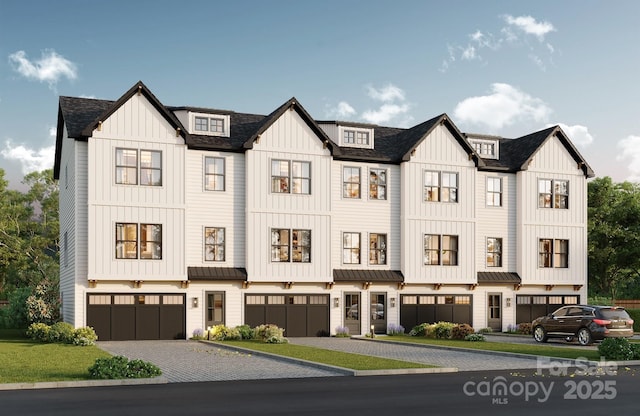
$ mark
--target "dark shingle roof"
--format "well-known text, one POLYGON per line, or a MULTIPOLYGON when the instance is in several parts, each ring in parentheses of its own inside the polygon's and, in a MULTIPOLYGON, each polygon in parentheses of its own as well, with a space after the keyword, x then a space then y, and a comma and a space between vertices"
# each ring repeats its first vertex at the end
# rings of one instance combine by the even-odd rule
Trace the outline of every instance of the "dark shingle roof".
POLYGON ((404 282, 404 277, 401 271, 389 270, 375 270, 353 269, 335 269, 333 272, 334 281, 337 282, 404 282))
POLYGON ((99 116, 112 107, 115 101, 101 100, 95 99, 61 96, 59 99, 59 105, 60 113, 64 120, 67 131, 69 137, 77 139, 82 139, 82 132, 86 127, 99 118, 99 116))

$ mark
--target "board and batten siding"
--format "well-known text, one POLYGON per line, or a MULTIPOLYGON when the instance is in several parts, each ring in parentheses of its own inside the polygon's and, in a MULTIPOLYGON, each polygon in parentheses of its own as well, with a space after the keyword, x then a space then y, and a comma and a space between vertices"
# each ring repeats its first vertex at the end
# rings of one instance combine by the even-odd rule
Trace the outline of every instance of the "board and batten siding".
POLYGON ((92 237, 88 245, 89 259, 88 280, 185 280, 186 269, 184 260, 185 222, 185 145, 182 137, 177 137, 174 129, 143 95, 134 95, 102 123, 101 130, 96 129, 88 140, 88 206, 88 232, 92 237), (162 260, 115 259, 115 223, 162 224, 162 260), (162 152, 162 186, 156 186, 115 184, 115 170, 116 148, 143 150, 158 150, 162 152))
POLYGON ((332 265, 334 269, 343 269, 400 270, 401 237, 400 228, 400 190, 401 182, 399 166, 386 164, 360 163, 339 160, 333 162, 333 173, 331 181, 333 206, 332 213, 332 246, 333 250, 332 265), (369 265, 369 237, 370 233, 387 234, 387 265, 369 265), (360 264, 343 264, 343 236, 344 232, 355 233, 360 233, 361 241, 361 247, 360 264), (378 200, 369 198, 370 169, 385 169, 387 173, 387 200, 378 200), (343 193, 343 172, 345 168, 360 168, 360 198, 344 198, 343 193))
POLYGON ((528 169, 517 174, 518 199, 518 247, 520 262, 519 273, 524 284, 570 284, 587 286, 587 183, 585 175, 563 145, 556 137, 551 137, 534 156, 528 169), (539 239, 569 239, 569 268, 538 268, 539 239), (539 194, 537 182, 541 179, 564 180, 568 181, 569 199, 569 209, 543 208, 538 207, 539 194))
POLYGON ((186 227, 185 231, 186 247, 186 262, 188 266, 233 267, 245 267, 245 171, 244 154, 209 151, 188 150, 186 156, 186 227), (205 227, 225 228, 225 261, 205 261, 204 244, 204 231, 205 227), (225 187, 224 191, 205 190, 205 157, 224 158, 225 172, 225 187))
POLYGON ((246 192, 246 265, 249 281, 265 281, 322 282, 331 280, 330 263, 330 240, 331 202, 330 194, 331 159, 330 150, 325 149, 321 140, 295 111, 286 111, 267 129, 261 134, 259 142, 255 142, 252 149, 245 152, 246 192), (311 230, 311 263, 271 262, 271 232, 272 228, 311 230), (273 159, 289 161, 304 161, 310 163, 311 173, 310 194, 275 193, 271 192, 271 163, 273 159))
POLYGON ((476 253, 476 271, 515 272, 517 268, 517 216, 516 179, 515 174, 511 174, 492 172, 478 172, 476 187, 476 207, 477 215, 476 228, 477 232, 476 253), (487 267, 486 256, 487 238, 502 238, 502 267, 487 267), (502 206, 487 206, 487 182, 489 178, 500 178, 502 185, 502 206))

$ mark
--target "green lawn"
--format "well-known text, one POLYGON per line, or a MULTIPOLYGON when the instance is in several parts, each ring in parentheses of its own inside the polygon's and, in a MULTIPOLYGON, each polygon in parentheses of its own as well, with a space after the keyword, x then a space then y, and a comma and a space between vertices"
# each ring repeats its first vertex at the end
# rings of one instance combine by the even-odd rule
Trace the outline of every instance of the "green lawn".
POLYGON ((433 339, 422 337, 413 337, 405 335, 396 335, 394 336, 379 337, 380 340, 395 341, 423 344, 438 346, 455 347, 482 350, 508 352, 532 355, 548 356, 552 357, 573 359, 584 358, 597 361, 601 358, 597 350, 578 348, 556 347, 548 345, 535 345, 501 342, 473 342, 461 340, 451 340, 433 339))
POLYGON ((94 363, 97 358, 110 356, 109 354, 94 346, 83 347, 66 344, 44 344, 27 339, 22 336, 23 331, 11 330, 0 330, 0 383, 43 382, 58 381, 89 380, 88 368, 94 363))
POLYGON ((397 360, 367 356, 358 354, 348 353, 305 346, 289 344, 270 344, 259 341, 223 341, 224 344, 241 347, 254 350, 325 364, 356 370, 408 369, 409 368, 432 368, 437 367, 428 365, 397 360))

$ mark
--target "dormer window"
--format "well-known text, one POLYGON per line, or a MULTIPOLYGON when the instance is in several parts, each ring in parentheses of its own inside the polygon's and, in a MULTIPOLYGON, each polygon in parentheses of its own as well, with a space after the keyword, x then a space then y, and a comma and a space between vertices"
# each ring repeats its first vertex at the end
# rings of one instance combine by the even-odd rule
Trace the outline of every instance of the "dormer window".
POLYGON ((373 129, 369 128, 345 126, 340 126, 339 129, 340 145, 350 147, 369 148, 373 148, 373 129))
POLYGON ((482 140, 474 139, 469 141, 470 142, 477 154, 483 158, 492 159, 498 159, 498 142, 495 140, 482 140))
POLYGON ((191 113, 190 121, 192 126, 191 131, 192 134, 199 134, 229 137, 229 124, 230 118, 228 115, 218 114, 205 114, 191 113))

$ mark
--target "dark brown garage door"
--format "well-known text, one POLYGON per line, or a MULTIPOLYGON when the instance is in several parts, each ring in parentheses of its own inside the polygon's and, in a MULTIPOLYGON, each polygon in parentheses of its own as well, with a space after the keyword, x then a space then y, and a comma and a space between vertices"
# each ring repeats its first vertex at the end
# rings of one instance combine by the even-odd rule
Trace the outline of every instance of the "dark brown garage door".
POLYGON ((401 300, 400 320, 407 333, 415 326, 422 323, 432 323, 443 321, 457 323, 466 323, 472 325, 472 299, 470 295, 402 295, 401 300))
POLYGON ((97 334, 99 340, 146 340, 169 339, 185 339, 185 294, 87 294, 87 325, 93 327, 97 334))
POLYGON ((516 323, 529 323, 541 316, 546 316, 562 306, 573 304, 578 304, 580 297, 576 295, 516 295, 516 323))
POLYGON ((264 324, 274 324, 285 329, 285 337, 292 337, 325 336, 329 334, 329 295, 306 295, 302 294, 294 295, 261 294, 259 295, 245 295, 245 323, 252 327, 264 324))

